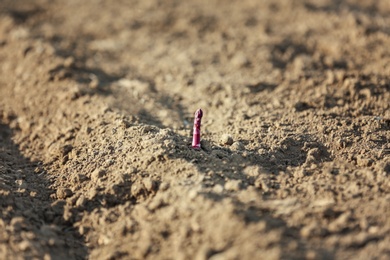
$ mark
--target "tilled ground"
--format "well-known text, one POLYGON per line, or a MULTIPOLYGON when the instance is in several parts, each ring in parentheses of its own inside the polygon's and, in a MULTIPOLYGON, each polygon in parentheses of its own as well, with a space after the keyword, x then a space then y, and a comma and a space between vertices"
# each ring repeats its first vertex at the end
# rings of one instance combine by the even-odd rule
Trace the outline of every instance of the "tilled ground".
POLYGON ((390 63, 390 4, 387 0, 313 1, 200 1, 124 1, 93 0, 87 1, 3 0, 0 7, 0 259, 9 259, 335 259, 388 259, 390 255, 390 63), (203 109, 202 150, 190 149, 193 114, 198 107, 203 109))

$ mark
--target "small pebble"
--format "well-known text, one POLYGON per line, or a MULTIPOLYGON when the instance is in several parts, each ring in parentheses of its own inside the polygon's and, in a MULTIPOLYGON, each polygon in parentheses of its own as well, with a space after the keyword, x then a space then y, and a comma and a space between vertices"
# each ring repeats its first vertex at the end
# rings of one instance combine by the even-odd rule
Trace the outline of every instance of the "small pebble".
POLYGON ((85 226, 81 225, 80 227, 79 225, 79 231, 80 235, 84 235, 86 233, 87 229, 85 226))
POLYGON ((32 243, 27 240, 25 240, 19 243, 19 248, 21 251, 25 251, 32 247, 32 243))
POLYGON ((69 189, 60 187, 60 188, 57 189, 56 194, 58 199, 65 199, 72 196, 73 194, 73 192, 69 189))
POLYGON ((231 149, 237 151, 244 150, 245 147, 241 142, 237 141, 233 143, 231 147, 231 149))
POLYGON ((83 195, 79 195, 81 196, 77 199, 76 204, 77 207, 83 206, 85 202, 85 196, 83 195))
POLYGON ((240 190, 241 182, 240 180, 230 180, 226 182, 224 186, 225 189, 231 191, 236 191, 240 190))
POLYGON ((196 196, 197 198, 198 192, 196 189, 191 189, 188 194, 188 196, 190 199, 194 199, 196 196))
POLYGON ((160 188, 163 192, 164 191, 168 190, 169 186, 169 183, 164 182, 160 184, 160 188))
POLYGON ((223 134, 220 139, 220 143, 224 145, 229 145, 229 146, 233 144, 233 139, 231 135, 227 134, 223 134))
POLYGON ((240 68, 248 66, 250 63, 248 59, 245 55, 244 53, 237 53, 232 57, 231 62, 235 67, 240 68))
POLYGON ((67 57, 64 61, 64 67, 69 68, 74 66, 75 61, 74 57, 70 56, 71 57, 67 57))
POLYGON ((147 178, 143 180, 143 183, 147 191, 151 192, 155 190, 156 189, 156 185, 155 181, 151 180, 153 179, 147 178))
POLYGON ((224 188, 223 187, 222 185, 218 184, 213 187, 213 191, 218 194, 222 193, 224 188))
POLYGON ((105 175, 105 171, 100 169, 95 169, 91 174, 91 180, 96 182, 97 181, 102 177, 105 175))

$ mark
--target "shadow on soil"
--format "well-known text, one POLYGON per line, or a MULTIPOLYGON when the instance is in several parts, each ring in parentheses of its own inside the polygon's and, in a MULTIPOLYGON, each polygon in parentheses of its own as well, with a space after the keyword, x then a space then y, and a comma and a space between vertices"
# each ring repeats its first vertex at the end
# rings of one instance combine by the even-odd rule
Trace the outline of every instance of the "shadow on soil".
POLYGON ((12 140, 12 131, 7 125, 0 123, 0 202, 1 208, 0 215, 0 219, 5 223, 6 229, 0 232, 7 232, 12 239, 0 243, 6 243, 11 250, 15 250, 13 254, 18 254, 19 250, 17 240, 22 239, 27 242, 28 247, 22 254, 28 258, 39 258, 43 259, 44 255, 50 255, 52 259, 85 259, 87 255, 87 249, 82 238, 74 229, 71 223, 64 221, 63 217, 64 209, 64 201, 54 201, 50 199, 50 194, 55 192, 49 188, 50 181, 39 166, 39 162, 34 162, 20 154, 20 148, 12 140), (22 234, 24 234, 31 234, 28 236, 22 234))

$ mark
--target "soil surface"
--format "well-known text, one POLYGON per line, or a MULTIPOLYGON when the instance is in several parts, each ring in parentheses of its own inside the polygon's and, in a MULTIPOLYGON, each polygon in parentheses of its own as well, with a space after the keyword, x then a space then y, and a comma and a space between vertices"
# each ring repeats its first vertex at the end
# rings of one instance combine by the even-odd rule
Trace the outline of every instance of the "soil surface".
POLYGON ((70 0, 1 0, 0 8, 0 259, 353 259, 390 259, 390 2, 386 0, 320 0, 273 1, 239 0, 148 1, 70 0), (197 108, 203 109, 201 150, 191 149, 193 116, 197 108))

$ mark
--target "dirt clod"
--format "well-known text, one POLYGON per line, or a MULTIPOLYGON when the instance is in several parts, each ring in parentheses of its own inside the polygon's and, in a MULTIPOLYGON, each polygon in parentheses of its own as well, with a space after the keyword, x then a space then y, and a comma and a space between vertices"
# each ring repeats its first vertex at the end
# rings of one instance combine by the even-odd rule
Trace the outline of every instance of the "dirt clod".
POLYGON ((233 139, 231 135, 227 134, 223 134, 220 139, 220 143, 224 145, 229 145, 229 146, 233 144, 233 139))
POLYGON ((237 180, 230 180, 226 182, 224 186, 225 189, 231 191, 237 191, 239 190, 241 185, 241 181, 237 180))
POLYGON ((65 199, 72 196, 73 194, 73 193, 70 189, 66 188, 59 187, 57 190, 56 194, 58 199, 65 199))
POLYGON ((106 170, 99 169, 95 169, 91 174, 91 180, 95 182, 97 182, 100 178, 104 176, 106 172, 104 171, 106 170))

